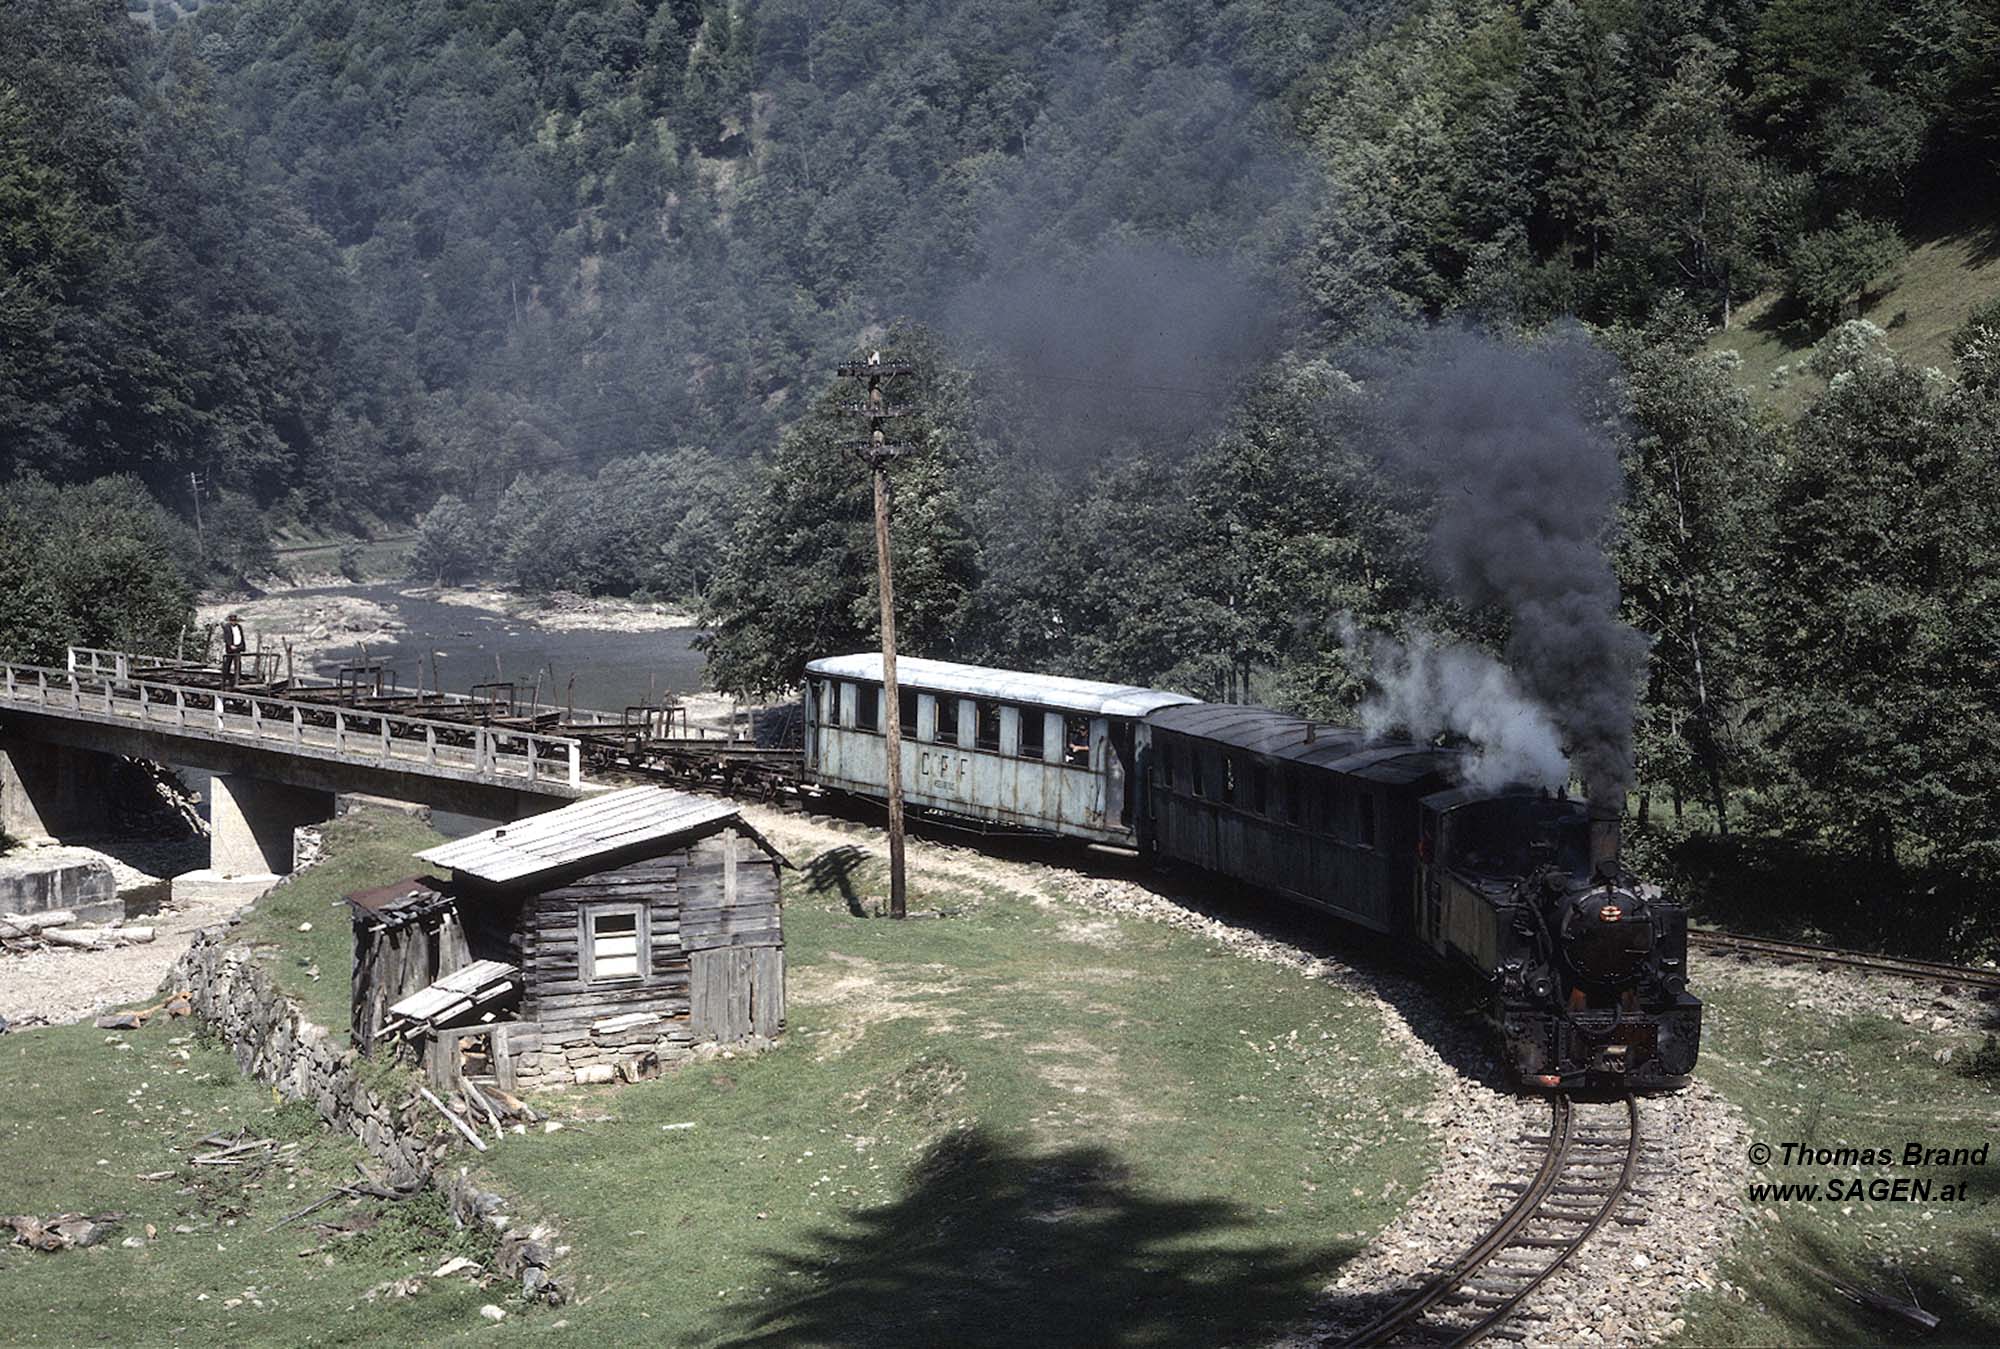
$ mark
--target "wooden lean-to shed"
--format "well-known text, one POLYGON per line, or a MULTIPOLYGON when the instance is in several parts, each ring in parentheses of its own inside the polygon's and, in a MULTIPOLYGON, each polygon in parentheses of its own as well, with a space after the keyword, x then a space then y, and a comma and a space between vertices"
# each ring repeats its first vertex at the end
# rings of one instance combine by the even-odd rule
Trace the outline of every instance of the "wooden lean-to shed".
MULTIPOLYGON (((422 922, 463 942, 463 954, 423 989, 389 1006, 376 1030, 433 1042, 455 1060, 461 1040, 470 1052, 463 1068, 486 1067, 503 1088, 648 1076, 691 1055, 699 1044, 760 1045, 776 1039, 785 1016, 780 874, 785 861, 727 802, 653 786, 613 792, 429 849, 418 857, 451 873, 442 888, 451 898, 452 923, 422 922)), ((357 932, 357 988, 365 961, 357 932)))

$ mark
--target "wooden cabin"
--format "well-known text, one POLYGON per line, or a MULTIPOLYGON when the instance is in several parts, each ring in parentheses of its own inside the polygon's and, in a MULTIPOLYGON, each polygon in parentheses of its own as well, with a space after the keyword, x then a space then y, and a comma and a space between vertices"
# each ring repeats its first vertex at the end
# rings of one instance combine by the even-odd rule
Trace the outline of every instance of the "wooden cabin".
POLYGON ((355 1040, 363 1048, 391 1036, 422 1047, 435 1080, 488 1072, 501 1088, 649 1077, 709 1044, 755 1047, 775 1041, 785 1018, 780 872, 786 861, 725 801, 654 787, 640 787, 599 796, 429 849, 419 859, 450 871, 448 881, 413 881, 356 895, 355 1040))

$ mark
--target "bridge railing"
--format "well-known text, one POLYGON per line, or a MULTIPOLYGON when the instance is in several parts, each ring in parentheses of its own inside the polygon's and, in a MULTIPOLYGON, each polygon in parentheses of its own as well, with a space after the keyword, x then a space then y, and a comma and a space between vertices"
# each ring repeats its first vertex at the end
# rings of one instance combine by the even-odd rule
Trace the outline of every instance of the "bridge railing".
POLYGON ((483 777, 582 785, 581 742, 573 738, 294 701, 247 692, 194 687, 136 677, 128 669, 74 670, 0 663, 0 700, 122 724, 137 724, 212 738, 246 741, 274 748, 335 755, 356 762, 386 766, 470 770, 483 777))
POLYGON ((108 677, 123 681, 129 678, 133 669, 157 668, 168 663, 164 658, 130 653, 117 650, 70 646, 67 650, 67 666, 69 674, 108 677))

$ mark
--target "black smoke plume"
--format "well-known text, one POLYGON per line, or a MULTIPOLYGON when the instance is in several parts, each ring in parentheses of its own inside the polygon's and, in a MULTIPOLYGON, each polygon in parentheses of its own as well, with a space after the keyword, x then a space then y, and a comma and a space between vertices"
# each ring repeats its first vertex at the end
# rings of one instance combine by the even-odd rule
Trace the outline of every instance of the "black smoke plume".
POLYGON ((1034 265, 976 283, 957 296, 943 317, 947 328, 997 364, 1019 391, 1014 407, 1028 420, 1026 439, 1049 465, 1096 462, 1120 442, 1149 453, 1174 453, 1222 419, 1236 402, 1241 386, 1281 342, 1288 313, 1273 282, 1231 257, 1199 257, 1170 242, 1104 244, 1080 265, 1034 265))
POLYGON ((1462 331, 1437 334, 1389 386, 1390 455, 1434 481, 1439 506, 1431 534, 1432 562, 1454 596, 1471 607, 1498 605, 1512 618, 1505 658, 1526 694, 1544 707, 1562 733, 1575 769, 1593 799, 1621 801, 1631 779, 1635 697, 1646 656, 1646 638, 1619 619, 1619 587, 1605 550, 1626 485, 1606 410, 1614 363, 1578 329, 1569 327, 1529 346, 1462 331))
POLYGON ((1079 54, 1050 64, 1046 104, 1024 137, 1019 161, 981 176, 978 231, 963 275, 934 295, 927 313, 1005 388, 1011 440, 1047 467, 1099 462, 1122 449, 1171 458, 1227 416, 1249 380, 1284 343, 1300 316, 1295 269, 1320 194, 1317 170, 1271 105, 1224 67, 1195 51, 1158 68, 1105 59, 1099 34, 1079 54))

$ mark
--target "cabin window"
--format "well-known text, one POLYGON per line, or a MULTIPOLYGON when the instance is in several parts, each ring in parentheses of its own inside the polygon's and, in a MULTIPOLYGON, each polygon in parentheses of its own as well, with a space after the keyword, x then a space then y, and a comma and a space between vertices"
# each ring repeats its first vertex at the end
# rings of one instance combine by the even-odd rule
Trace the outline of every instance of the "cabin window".
POLYGON ((955 745, 959 744, 959 700, 953 696, 937 695, 936 700, 936 720, 935 741, 940 744, 955 745))
POLYGON ((1088 717, 1079 715, 1065 715, 1063 719, 1063 763, 1073 766, 1088 767, 1090 753, 1090 723, 1088 717))
POLYGON ((1356 797, 1358 819, 1357 824, 1359 841, 1363 846, 1374 847, 1376 843, 1376 817, 1375 802, 1372 796, 1367 794, 1361 794, 1356 797))
POLYGON ((879 688, 866 685, 856 685, 856 728, 868 732, 876 732, 880 729, 881 706, 881 692, 879 688))
POLYGON ((1271 814, 1269 797, 1270 777, 1269 769, 1262 764, 1253 762, 1249 768, 1250 808, 1254 813, 1267 816, 1271 814))
POLYGON ((1236 799, 1236 780, 1237 776, 1236 765, 1233 757, 1225 753, 1221 757, 1221 801, 1226 804, 1233 804, 1236 799))
POLYGON ((975 749, 997 752, 1000 747, 1000 704, 987 700, 976 700, 975 705, 975 749))
POLYGON ((642 974, 642 914, 638 906, 594 906, 584 911, 584 979, 591 982, 636 979, 642 974))
POLYGON ((915 736, 918 722, 918 696, 915 690, 898 687, 898 701, 901 733, 906 736, 915 736))
POLYGON ((1023 708, 1018 711, 1019 725, 1019 756, 1026 759, 1041 760, 1044 755, 1044 712, 1035 708, 1023 708))

